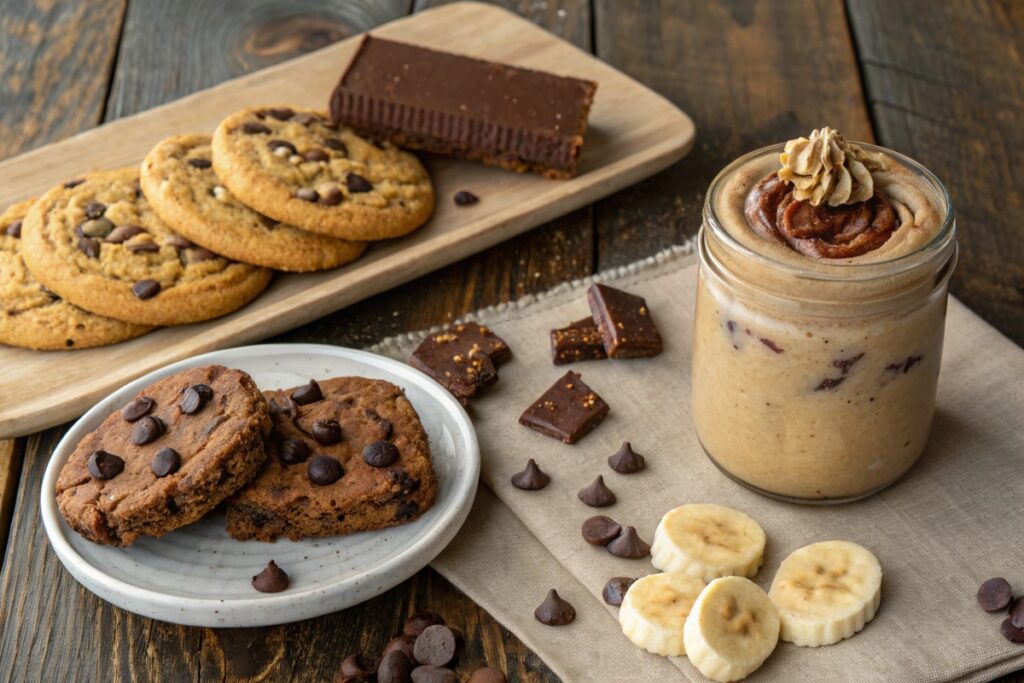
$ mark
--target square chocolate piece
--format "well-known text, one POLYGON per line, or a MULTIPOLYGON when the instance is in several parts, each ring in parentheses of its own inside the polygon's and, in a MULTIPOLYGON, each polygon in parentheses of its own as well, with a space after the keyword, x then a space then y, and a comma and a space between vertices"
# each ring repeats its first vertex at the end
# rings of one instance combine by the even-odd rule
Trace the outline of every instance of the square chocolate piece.
POLYGON ((486 327, 473 322, 456 325, 429 336, 419 345, 410 358, 410 364, 434 379, 451 392, 464 405, 480 388, 494 383, 498 378, 495 364, 511 359, 511 350, 505 342, 486 327))
POLYGON ((574 443, 598 425, 609 412, 609 405, 584 383, 578 373, 569 371, 552 386, 519 417, 520 423, 543 434, 559 439, 568 444, 574 443))
POLYGON ((550 335, 553 361, 555 365, 559 365, 589 360, 598 360, 607 358, 600 332, 593 318, 589 317, 574 322, 564 328, 551 330, 550 335))
POLYGON ((587 297, 594 319, 597 323, 608 357, 613 358, 648 357, 658 355, 663 349, 662 339, 651 317, 650 312, 643 298, 602 284, 594 284, 588 290, 587 297))

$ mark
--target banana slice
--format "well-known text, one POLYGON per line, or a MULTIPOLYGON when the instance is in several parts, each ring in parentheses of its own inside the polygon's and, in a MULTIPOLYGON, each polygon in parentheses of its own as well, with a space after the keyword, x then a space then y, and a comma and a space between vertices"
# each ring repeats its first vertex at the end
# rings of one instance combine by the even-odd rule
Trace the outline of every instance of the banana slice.
POLYGON ((619 618, 622 631, 633 643, 654 654, 670 656, 681 656, 685 654, 683 639, 683 628, 686 617, 698 596, 705 586, 704 581, 692 576, 675 573, 661 573, 640 578, 630 586, 620 607, 619 618))
POLYGON ((749 516, 734 509, 712 504, 690 504, 673 509, 664 516, 656 530, 651 551, 652 563, 659 570, 691 574, 707 582, 719 577, 734 575, 748 577, 753 576, 763 561, 766 538, 763 529, 749 516))
POLYGON ((698 597, 686 620, 684 630, 684 646, 691 663, 706 677, 721 682, 741 680, 759 668, 776 647, 780 629, 780 621, 777 611, 766 593, 749 579, 734 576, 717 579, 708 584, 698 597))
POLYGON ((832 644, 856 634, 873 618, 880 604, 882 569, 876 557, 864 547, 848 541, 828 541, 808 545, 793 552, 781 564, 773 580, 769 594, 781 617, 781 639, 802 646, 818 646, 832 644))

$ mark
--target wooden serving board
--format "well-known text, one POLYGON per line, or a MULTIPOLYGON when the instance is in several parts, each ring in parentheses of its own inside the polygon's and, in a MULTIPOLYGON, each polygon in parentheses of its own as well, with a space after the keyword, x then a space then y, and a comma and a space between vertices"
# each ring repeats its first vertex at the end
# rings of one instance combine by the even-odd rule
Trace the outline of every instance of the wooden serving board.
MULTIPOLYGON (((360 261, 345 267, 312 275, 278 274, 269 289, 246 307, 230 315, 203 323, 157 330, 138 339, 103 348, 58 352, 37 352, 0 346, 0 438, 29 434, 78 416, 103 396, 132 379, 175 360, 224 347, 254 342, 300 325, 463 258, 630 185, 680 159, 691 148, 696 130, 690 118, 661 96, 581 50, 505 10, 476 3, 458 3, 423 12, 373 29, 375 35, 593 80, 599 83, 577 178, 561 182, 441 157, 426 158, 439 200, 430 223, 406 238, 374 245, 360 261), (452 194, 467 188, 482 198, 478 205, 462 208, 453 205, 452 194)), ((330 92, 361 39, 357 36, 303 57, 228 82, 0 163, 0 206, 37 194, 86 170, 138 164, 152 146, 164 137, 189 131, 212 131, 223 117, 240 108, 263 104, 290 104, 325 108, 330 92)))

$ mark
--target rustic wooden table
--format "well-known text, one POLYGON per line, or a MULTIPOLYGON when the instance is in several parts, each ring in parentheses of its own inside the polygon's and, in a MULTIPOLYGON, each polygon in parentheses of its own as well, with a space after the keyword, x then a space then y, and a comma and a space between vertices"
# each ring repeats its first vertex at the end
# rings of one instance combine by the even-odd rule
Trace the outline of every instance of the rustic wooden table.
MULTIPOLYGON (((696 147, 686 159, 645 182, 471 258, 284 335, 280 340, 365 346, 392 334, 447 322, 462 314, 648 255, 697 232, 704 189, 721 166, 746 151, 829 124, 853 139, 876 140, 922 161, 947 183, 959 218, 961 254, 952 292, 1014 341, 1024 345, 1024 203, 1016 154, 1024 155, 1024 129, 1017 123, 1024 101, 1024 4, 996 0, 937 3, 926 0, 801 0, 663 0, 657 3, 604 0, 501 0, 501 4, 587 50, 667 96, 693 117, 699 129, 696 147)), ((512 680, 556 681, 545 664, 492 618, 430 569, 366 604, 325 617, 274 628, 212 629, 181 627, 135 616, 104 603, 76 584, 47 546, 38 511, 38 490, 47 459, 66 426, 0 444, 0 549, 6 546, 0 579, 0 680, 329 680, 340 659, 350 651, 378 651, 411 611, 436 610, 467 632, 466 669, 485 662, 507 669, 512 680)), ((0 157, 10 156, 311 50, 432 4, 418 0, 176 0, 0 0, 0 157)), ((9 387, 13 391, 45 391, 45 387, 9 387)), ((1021 673, 1003 680, 1023 682, 1021 673)))

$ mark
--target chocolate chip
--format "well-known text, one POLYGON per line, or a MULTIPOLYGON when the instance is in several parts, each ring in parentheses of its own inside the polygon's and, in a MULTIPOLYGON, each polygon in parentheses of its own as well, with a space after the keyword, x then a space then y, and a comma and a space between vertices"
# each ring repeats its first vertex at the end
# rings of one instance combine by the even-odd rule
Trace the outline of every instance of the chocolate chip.
POLYGON ((334 206, 339 204, 343 201, 344 196, 340 189, 336 187, 331 187, 322 194, 319 199, 319 203, 330 206, 334 206))
POLYGON ((319 194, 316 190, 309 188, 301 188, 296 192, 295 196, 300 199, 311 202, 316 202, 319 198, 319 194))
POLYGON ((596 516, 587 519, 583 522, 581 532, 585 541, 591 545, 606 546, 613 540, 619 536, 623 528, 612 519, 606 516, 596 516))
POLYGON ((419 504, 415 501, 403 501, 397 505, 394 515, 394 520, 405 520, 413 518, 419 511, 419 504))
POLYGON ((342 676, 370 676, 375 675, 379 664, 378 659, 359 653, 350 655, 343 660, 338 670, 342 676))
POLYGON ((311 483, 322 486, 333 484, 343 476, 344 470, 341 464, 334 458, 324 455, 316 455, 309 462, 307 468, 307 475, 311 483))
POLYGON ((311 431, 312 436, 320 443, 326 445, 331 445, 339 443, 342 439, 342 430, 340 424, 335 420, 326 419, 315 421, 312 426, 311 431))
POLYGON ((91 454, 87 460, 87 467, 90 473, 95 479, 104 480, 108 480, 120 474, 124 468, 124 460, 118 456, 103 450, 96 450, 91 454))
POLYGON ((322 400, 323 396, 320 388, 318 384, 315 380, 311 380, 308 384, 302 387, 295 389, 291 395, 291 399, 298 405, 305 405, 322 400))
POLYGON ((198 389, 197 386, 204 386, 210 388, 206 385, 195 385, 185 389, 179 401, 178 406, 182 413, 187 414, 195 414, 201 410, 212 395, 212 389, 208 392, 198 389))
POLYGON ((280 121, 286 121, 292 118, 296 112, 290 108, 271 108, 266 110, 266 114, 280 121))
POLYGON ((626 593, 631 585, 637 580, 635 578, 627 577, 613 577, 607 582, 602 591, 602 596, 606 604, 613 606, 621 606, 626 593))
POLYGON ((984 582, 977 591, 977 600, 979 604, 985 611, 990 612, 998 611, 1005 608, 1009 605, 1012 598, 1012 589, 1009 583, 1003 578, 993 578, 984 582))
POLYGON ((131 244, 127 246, 128 251, 133 253, 150 252, 158 252, 160 248, 158 244, 151 240, 147 240, 131 244))
POLYGON ((543 472, 536 463, 534 459, 529 459, 524 470, 511 476, 511 483, 517 488, 523 490, 540 490, 547 486, 551 481, 550 476, 543 472))
POLYGON ((15 238, 20 238, 21 234, 22 222, 21 220, 17 220, 6 227, 5 234, 15 238))
POLYGON ((85 182, 85 179, 77 178, 78 179, 73 179, 65 182, 62 186, 66 189, 71 189, 78 186, 85 182))
POLYGON ((142 396, 134 399, 123 407, 121 411, 121 415, 123 419, 129 422, 134 422, 149 413, 152 409, 154 405, 154 400, 146 396, 142 396))
POLYGON ((81 237, 78 242, 78 249, 91 258, 98 258, 100 254, 100 242, 96 239, 85 237, 81 237))
POLYGON ((403 632, 406 636, 410 636, 415 638, 422 634, 426 628, 435 625, 445 625, 445 620, 438 614, 431 612, 418 612, 409 616, 404 623, 403 628, 403 632))
POLYGON ((576 614, 572 605, 560 597, 555 589, 551 589, 542 604, 536 608, 534 615, 537 620, 547 625, 553 626, 566 625, 572 622, 575 618, 576 614))
POLYGON ((324 146, 335 151, 341 152, 343 155, 347 155, 348 149, 343 141, 333 138, 325 138, 323 141, 324 146))
POLYGON ((90 201, 85 205, 84 210, 85 214, 88 219, 97 219, 103 216, 107 207, 102 203, 94 201, 90 201))
POLYGON ((353 173, 348 173, 346 177, 346 185, 350 193, 359 193, 372 191, 373 187, 372 184, 363 176, 353 173))
POLYGON ((169 447, 165 447, 160 449, 155 453, 151 462, 151 469, 156 476, 162 478, 179 470, 181 463, 181 459, 179 453, 175 450, 169 447))
POLYGON ((463 190, 455 193, 453 199, 455 204, 459 206, 467 206, 475 204, 479 202, 479 197, 470 191, 463 190))
POLYGON ((1005 638, 1011 642, 1018 643, 1024 643, 1024 629, 1015 626, 1010 618, 1006 618, 1000 625, 1000 632, 1005 638))
POLYGON ((473 672, 466 683, 507 683, 507 679, 504 673, 497 669, 489 667, 482 667, 473 672))
POLYGON ((305 126, 311 123, 321 121, 320 117, 314 114, 304 112, 300 112, 292 117, 293 121, 301 125, 305 126))
POLYGON ((271 560, 263 570, 258 574, 252 577, 252 585, 257 591, 265 593, 275 593, 283 591, 289 587, 289 579, 287 573, 277 566, 274 560, 271 560))
POLYGON ((642 540, 638 535, 634 527, 628 525, 619 536, 608 544, 607 549, 613 556, 630 559, 636 559, 647 556, 649 554, 651 546, 642 540))
POLYGON ((158 417, 146 415, 135 422, 130 438, 130 442, 135 445, 144 445, 153 442, 163 434, 164 430, 164 423, 158 417))
POLYGON ((398 460, 400 454, 398 448, 390 442, 381 440, 373 442, 365 446, 363 450, 363 457, 365 462, 374 467, 381 468, 389 466, 398 460))
POLYGON ((294 144, 286 140, 278 139, 273 139, 267 142, 268 148, 275 152, 279 148, 283 148, 288 150, 289 154, 296 154, 297 150, 294 144))
POLYGON ((377 679, 378 683, 409 683, 412 669, 413 668, 412 661, 404 652, 397 650, 393 650, 385 655, 382 659, 377 671, 377 679))
POLYGON ((629 474, 637 472, 641 470, 645 467, 645 457, 633 451, 630 442, 624 442, 621 448, 614 454, 608 458, 609 467, 613 470, 621 474, 629 474))
POLYGON ((212 399, 214 395, 214 390, 210 385, 203 383, 199 383, 191 386, 200 396, 205 402, 212 399))
POLYGON ((430 664, 436 666, 443 666, 447 664, 454 658, 456 647, 456 639, 453 632, 446 625, 431 625, 423 630, 416 640, 414 646, 414 659, 421 664, 430 664))
POLYGON ((579 499, 589 506, 594 507, 606 507, 612 505, 616 502, 616 496, 605 484, 602 476, 599 475, 592 484, 582 489, 578 493, 579 499))
POLYGON ((303 441, 298 439, 290 438, 284 440, 281 444, 279 450, 279 456, 282 461, 287 464, 297 464, 305 461, 310 456, 310 447, 303 441))
POLYGON ((1019 597, 1010 604, 1008 611, 1011 621, 1015 627, 1024 629, 1024 597, 1019 597))
POLYGON ((81 224, 81 230, 84 235, 88 237, 103 238, 110 234, 114 227, 113 223, 107 218, 102 217, 88 220, 81 224))
POLYGON ((311 148, 301 153, 303 159, 308 162, 317 162, 326 161, 330 158, 327 153, 321 149, 317 148, 311 148))
POLYGON ((104 241, 115 244, 122 243, 141 233, 146 232, 144 228, 136 225, 127 224, 114 228, 106 237, 104 241))
POLYGON ((212 166, 212 162, 210 160, 203 158, 191 158, 187 160, 188 164, 198 169, 208 169, 212 166))
POLYGON ((263 123, 255 122, 247 122, 242 125, 242 131, 247 134, 269 134, 272 130, 263 123))
POLYGON ((412 683, 459 683, 459 679, 453 670, 444 667, 426 664, 415 668, 411 673, 411 679, 412 683))
POLYGON ((161 290, 161 284, 155 280, 151 279, 144 279, 134 283, 132 287, 133 294, 139 299, 144 300, 149 299, 157 295, 161 290))
POLYGON ((401 635, 394 638, 388 642, 383 651, 381 656, 383 657, 393 651, 402 651, 411 661, 413 658, 413 653, 415 637, 408 635, 401 635))

